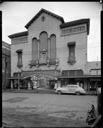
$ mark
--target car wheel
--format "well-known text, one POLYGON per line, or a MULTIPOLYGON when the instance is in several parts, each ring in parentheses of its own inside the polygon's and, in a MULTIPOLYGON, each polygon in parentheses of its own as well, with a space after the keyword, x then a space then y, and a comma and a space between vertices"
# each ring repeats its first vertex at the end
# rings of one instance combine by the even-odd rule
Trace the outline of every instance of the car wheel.
POLYGON ((59 95, 63 93, 60 91, 57 92, 59 95))
POLYGON ((80 95, 80 92, 76 92, 76 95, 80 95))

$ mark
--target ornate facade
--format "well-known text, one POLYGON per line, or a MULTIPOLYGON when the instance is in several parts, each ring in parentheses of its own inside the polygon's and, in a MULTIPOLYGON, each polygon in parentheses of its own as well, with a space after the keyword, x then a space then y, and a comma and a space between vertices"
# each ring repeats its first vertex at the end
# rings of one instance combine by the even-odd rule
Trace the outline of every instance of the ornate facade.
POLYGON ((57 15, 51 12, 44 9, 41 9, 25 26, 27 30, 28 31, 13 34, 8 37, 11 39, 11 78, 12 80, 14 76, 19 76, 23 78, 21 79, 27 78, 34 75, 36 76, 40 75, 39 83, 44 83, 43 86, 47 85, 48 81, 58 79, 59 76, 62 76, 63 72, 65 74, 76 74, 78 77, 78 73, 80 75, 86 75, 88 74, 87 65, 87 37, 89 33, 89 24, 90 20, 88 19, 82 19, 70 22, 65 22, 63 18, 63 17, 57 15))

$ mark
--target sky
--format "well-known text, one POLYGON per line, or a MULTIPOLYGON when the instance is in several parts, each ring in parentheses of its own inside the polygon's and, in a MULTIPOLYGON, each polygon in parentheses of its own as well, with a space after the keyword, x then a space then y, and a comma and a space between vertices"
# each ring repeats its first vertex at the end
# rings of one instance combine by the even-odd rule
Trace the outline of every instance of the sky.
POLYGON ((25 26, 39 11, 42 8, 46 9, 54 13, 63 17, 65 22, 68 22, 76 20, 85 18, 89 18, 90 20, 90 30, 87 43, 87 60, 90 61, 100 61, 101 59, 101 35, 100 16, 102 8, 102 5, 98 2, 2 2, 4 3, 0 4, 0 9, 2 12, 2 40, 10 44, 11 42, 11 41, 8 37, 9 35, 20 32, 24 31, 28 31, 27 30, 25 27, 25 26))

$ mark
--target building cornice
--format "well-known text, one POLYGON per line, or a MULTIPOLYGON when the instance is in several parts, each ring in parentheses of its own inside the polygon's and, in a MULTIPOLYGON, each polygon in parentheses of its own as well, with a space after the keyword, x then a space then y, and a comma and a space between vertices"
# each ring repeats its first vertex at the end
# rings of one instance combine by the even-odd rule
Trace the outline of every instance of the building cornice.
POLYGON ((3 41, 2 42, 2 48, 5 48, 10 50, 11 49, 11 45, 3 41))
POLYGON ((28 35, 28 31, 23 31, 25 32, 21 32, 10 35, 8 37, 12 39, 13 38, 23 36, 27 36, 28 35))
POLYGON ((81 19, 73 21, 69 22, 66 22, 60 25, 61 30, 63 28, 75 26, 83 24, 86 24, 87 26, 87 33, 89 36, 89 29, 90 23, 90 19, 81 19))

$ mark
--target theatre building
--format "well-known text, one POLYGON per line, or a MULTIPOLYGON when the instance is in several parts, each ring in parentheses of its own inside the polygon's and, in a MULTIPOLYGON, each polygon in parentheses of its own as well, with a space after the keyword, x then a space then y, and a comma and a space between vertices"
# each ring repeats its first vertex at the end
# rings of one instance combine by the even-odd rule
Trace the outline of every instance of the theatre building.
MULTIPOLYGON (((11 84, 13 88, 23 88, 23 86, 28 87, 28 82, 30 82, 30 84, 32 79, 36 81, 38 86, 42 87, 53 88, 54 81, 57 80, 62 83, 63 83, 63 79, 65 81, 63 77, 67 77, 67 82, 78 82, 73 80, 69 79, 69 77, 75 78, 79 76, 87 75, 88 74, 87 65, 87 38, 89 34, 89 25, 90 20, 88 19, 80 19, 75 21, 67 22, 64 21, 63 17, 62 17, 42 8, 25 26, 27 30, 28 31, 16 33, 8 36, 11 40, 11 78, 12 84, 11 84)), ((85 85, 86 87, 86 83, 84 80, 85 85)))

